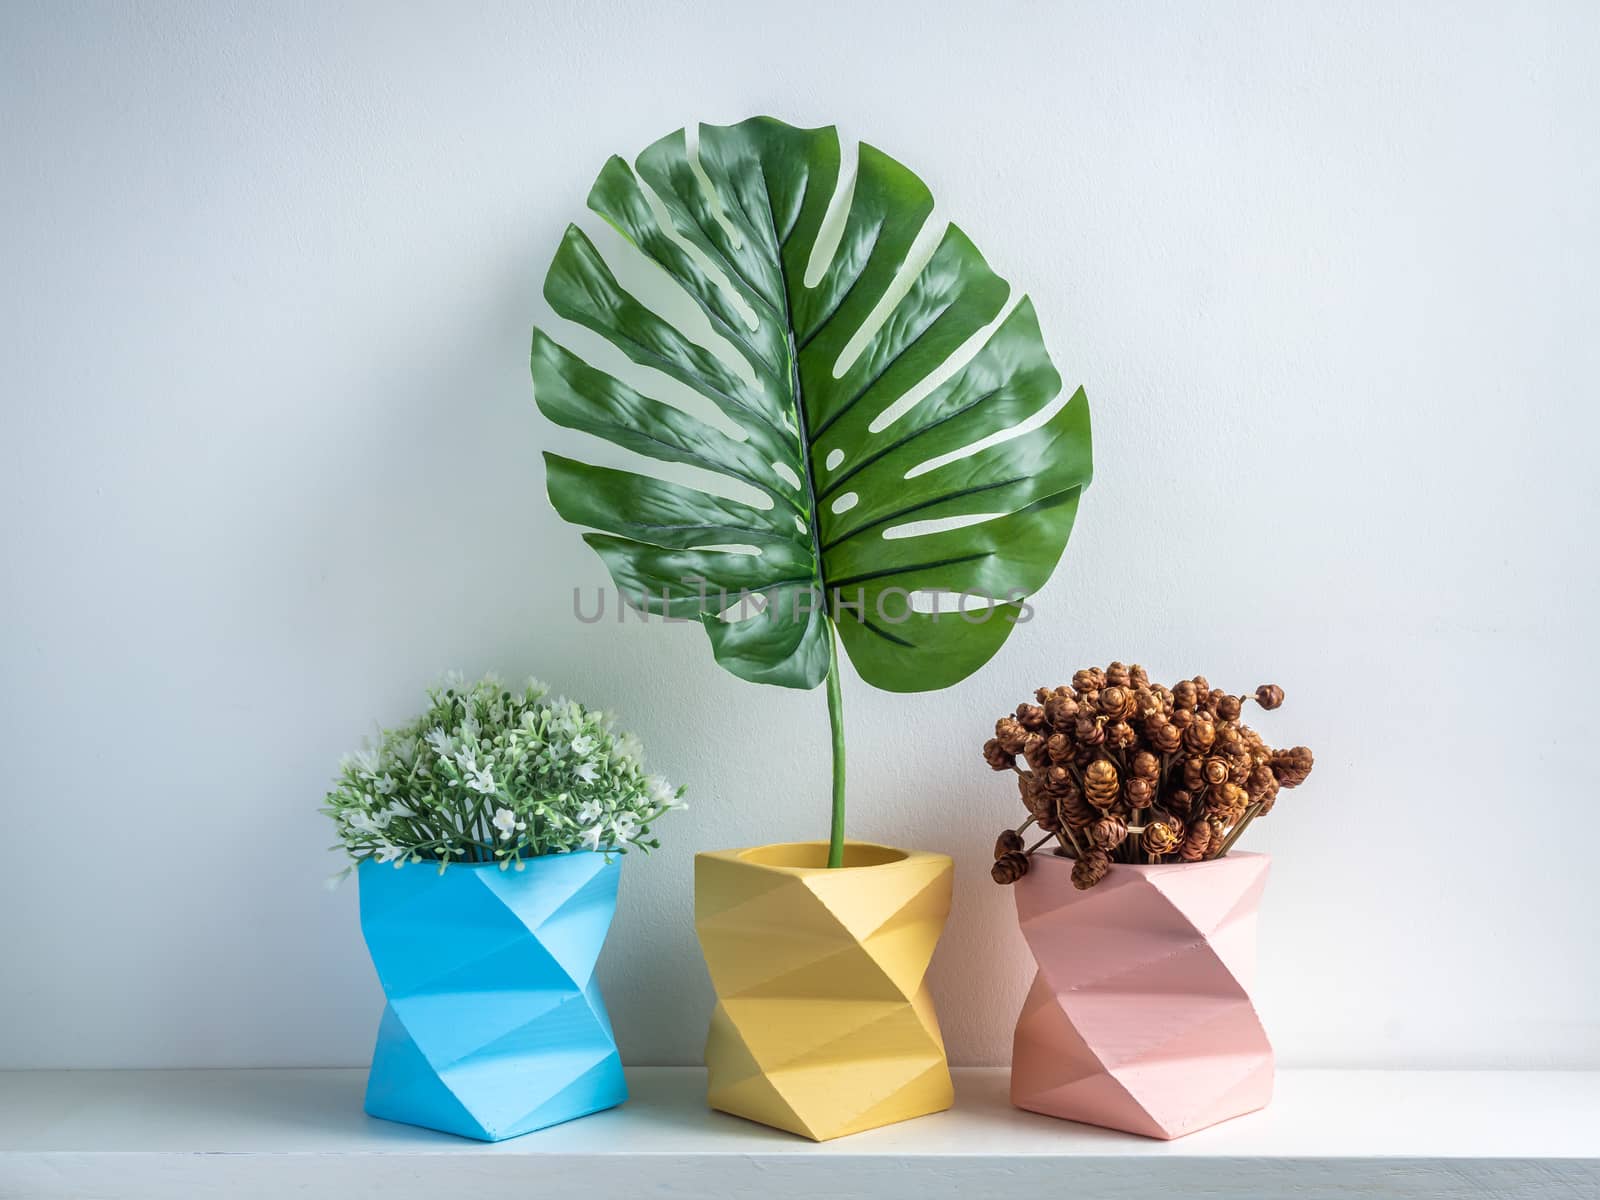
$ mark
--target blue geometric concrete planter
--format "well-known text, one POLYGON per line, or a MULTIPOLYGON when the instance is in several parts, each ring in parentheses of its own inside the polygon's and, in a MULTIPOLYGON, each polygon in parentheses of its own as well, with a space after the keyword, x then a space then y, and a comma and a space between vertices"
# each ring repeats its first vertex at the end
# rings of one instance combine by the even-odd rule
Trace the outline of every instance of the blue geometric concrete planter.
POLYGON ((362 930, 388 1001, 378 1035, 364 1107, 373 1116, 488 1141, 513 1137, 621 1104, 627 1097, 620 1057, 593 970, 614 912, 622 857, 577 852, 527 859, 524 871, 501 871, 496 864, 453 864, 441 875, 432 863, 395 867, 366 860, 358 868, 362 930))

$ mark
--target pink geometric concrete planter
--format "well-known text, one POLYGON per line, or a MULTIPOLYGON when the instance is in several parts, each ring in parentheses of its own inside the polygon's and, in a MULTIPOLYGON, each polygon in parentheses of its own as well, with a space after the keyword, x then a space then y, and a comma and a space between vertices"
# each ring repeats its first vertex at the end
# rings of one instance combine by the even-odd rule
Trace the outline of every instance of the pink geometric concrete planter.
POLYGON ((1015 884, 1019 922, 1039 968, 1015 1030, 1010 1100, 1021 1109, 1167 1140, 1264 1107, 1272 1097, 1273 1052, 1249 994, 1254 972, 1257 910, 1271 860, 1265 855, 1236 852, 1212 861, 1146 866, 1115 864, 1097 887, 1081 892, 1070 883, 1072 860, 1048 854, 1033 855, 1028 873, 1015 884))

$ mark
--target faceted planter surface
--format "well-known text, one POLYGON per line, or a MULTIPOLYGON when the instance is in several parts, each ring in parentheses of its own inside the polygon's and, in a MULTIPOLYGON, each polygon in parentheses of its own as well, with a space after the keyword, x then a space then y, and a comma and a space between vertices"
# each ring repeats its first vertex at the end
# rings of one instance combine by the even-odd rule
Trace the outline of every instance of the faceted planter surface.
POLYGON ((1150 866, 1114 865, 1099 885, 1081 892, 1071 886, 1071 859, 1034 855, 1029 873, 1014 885, 1020 925, 1039 968, 1014 1032, 1011 1101, 1022 1109, 1168 1140, 1265 1106, 1272 1096, 1273 1052, 1250 996, 1254 971, 1257 911, 1270 863, 1264 855, 1236 853, 1210 862, 1150 866))
POLYGON ((949 910, 953 864, 947 856, 848 842, 844 868, 826 869, 827 843, 811 842, 697 854, 695 888, 697 932, 718 999, 706 1045, 710 1107, 820 1141, 947 1109, 954 1098, 942 1037, 924 977, 949 910))
POLYGON ((364 1107, 373 1116, 489 1141, 512 1137, 620 1104, 627 1098, 622 1066, 593 970, 614 913, 621 858, 583 852, 528 859, 524 871, 500 871, 496 865, 454 864, 440 874, 433 863, 414 864, 398 869, 367 860, 359 870, 362 929, 388 1001, 378 1034, 364 1107))

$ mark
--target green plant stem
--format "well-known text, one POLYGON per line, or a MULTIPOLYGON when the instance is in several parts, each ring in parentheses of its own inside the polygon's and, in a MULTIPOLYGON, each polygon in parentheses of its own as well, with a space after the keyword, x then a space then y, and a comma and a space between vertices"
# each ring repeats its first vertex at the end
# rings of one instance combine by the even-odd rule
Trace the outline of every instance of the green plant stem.
POLYGON ((830 654, 829 667, 826 684, 831 735, 832 759, 832 811, 828 868, 843 867, 844 849, 845 795, 845 750, 837 639, 832 623, 828 621, 828 634, 830 654))

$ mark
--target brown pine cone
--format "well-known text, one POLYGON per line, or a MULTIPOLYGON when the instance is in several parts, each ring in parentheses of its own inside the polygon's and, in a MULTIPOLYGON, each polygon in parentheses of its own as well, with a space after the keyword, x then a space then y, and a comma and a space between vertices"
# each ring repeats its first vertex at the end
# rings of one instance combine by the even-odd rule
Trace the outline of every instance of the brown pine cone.
POLYGON ((1094 846, 1108 852, 1117 848, 1128 836, 1128 825, 1122 818, 1112 815, 1105 815, 1096 821, 1089 829, 1089 837, 1094 846))
POLYGON ((1186 789, 1178 788, 1166 793, 1164 797, 1165 806, 1180 817, 1188 818, 1193 810, 1193 793, 1186 789))
POLYGON ((1022 704, 1017 707, 1016 714, 1016 719, 1027 731, 1036 731, 1041 730, 1045 722, 1045 713, 1043 708, 1036 705, 1022 704))
POLYGON ((1023 851, 1025 844, 1021 836, 1016 830, 1006 829, 1001 832, 996 841, 994 856, 996 860, 1009 853, 1023 851))
POLYGON ((1163 715, 1164 711, 1162 699, 1154 692, 1147 687, 1137 685, 1133 686, 1134 703, 1133 717, 1143 720, 1147 720, 1158 715, 1163 715))
POLYGON ((1178 682, 1173 688, 1173 701, 1176 708, 1182 710, 1192 710, 1196 707, 1197 699, 1197 693, 1194 683, 1186 680, 1178 682))
POLYGON ((1140 777, 1134 777, 1127 781, 1124 789, 1127 802, 1130 808, 1136 810, 1147 808, 1154 802, 1154 787, 1150 780, 1140 777))
POLYGON ((1060 802, 1061 815, 1067 826, 1075 830, 1088 829, 1105 814, 1084 798, 1081 792, 1076 790, 1063 796, 1060 802))
POLYGON ((1046 753, 1051 762, 1056 764, 1072 761, 1075 755, 1075 749, 1068 735, 1061 732, 1057 732, 1050 735, 1046 741, 1046 753))
POLYGON ((1057 693, 1050 696, 1044 703, 1044 707, 1047 723, 1055 729, 1063 731, 1070 729, 1080 710, 1077 700, 1074 697, 1057 693))
POLYGON ((1124 720, 1117 720, 1107 725, 1105 730, 1106 744, 1117 750, 1125 750, 1130 748, 1137 742, 1138 737, 1132 726, 1124 720))
POLYGON ((1258 815, 1264 815, 1271 812, 1278 796, 1280 786, 1274 777, 1274 783, 1256 802, 1258 806, 1258 815))
POLYGON ((1149 687, 1148 673, 1144 667, 1138 664, 1131 664, 1128 669, 1130 682, 1136 687, 1149 687))
POLYGON ((1269 756, 1269 762, 1282 787, 1296 787, 1308 777, 1314 765, 1314 755, 1308 747, 1298 746, 1285 750, 1276 751, 1269 756))
POLYGON ((1274 779, 1271 790, 1253 803, 1256 807, 1256 816, 1264 816, 1272 811, 1272 807, 1278 802, 1278 780, 1274 779))
POLYGON ((1106 735, 1103 722, 1099 719, 1081 716, 1077 719, 1074 732, 1076 740, 1081 746, 1098 746, 1104 743, 1106 735))
POLYGON ((1156 751, 1165 754, 1175 753, 1182 744, 1182 732, 1163 716, 1158 720, 1153 718, 1145 723, 1144 728, 1145 737, 1156 751))
POLYGON ((1195 754, 1204 754, 1210 749, 1215 739, 1215 727, 1211 721, 1203 718, 1198 718, 1184 730, 1184 746, 1195 754))
POLYGON ((1040 733, 1030 732, 1025 737, 1022 750, 1023 755, 1032 770, 1041 771, 1046 770, 1051 763, 1046 752, 1046 740, 1040 733))
POLYGON ((1036 688, 1034 693, 1036 703, 1041 706, 1044 706, 1053 694, 1053 689, 1047 686, 1041 686, 1036 688))
POLYGON ((1313 755, 1310 749, 1303 746, 1273 752, 1269 759, 1269 764, 1282 787, 1294 788, 1302 784, 1313 768, 1313 755))
POLYGON ((1270 767, 1265 764, 1252 765, 1252 767, 1245 785, 1251 800, 1255 801, 1261 798, 1269 789, 1276 790, 1277 780, 1270 767))
POLYGON ((995 861, 991 869, 991 875, 995 882, 1004 885, 1013 884, 1029 871, 1029 857, 1018 851, 1006 853, 995 861))
POLYGON ((1195 710, 1179 708, 1173 711, 1169 718, 1172 724, 1181 732, 1186 730, 1199 718, 1195 710))
POLYGON ((1216 700, 1216 710, 1218 718, 1225 721, 1236 721, 1242 713, 1242 698, 1234 695, 1223 694, 1216 700))
POLYGON ((1003 749, 997 739, 991 739, 983 745, 983 757, 993 770, 997 772, 1015 768, 1015 756, 1003 749))
POLYGON ((1219 722, 1215 727, 1214 751, 1225 756, 1234 756, 1246 752, 1246 747, 1243 737, 1236 724, 1229 722, 1219 722))
POLYGON ((1131 681, 1131 677, 1128 666, 1119 661, 1114 661, 1107 666, 1104 673, 1107 684, 1122 687, 1128 686, 1131 681))
POLYGON ((1009 715, 999 719, 995 726, 995 739, 1006 752, 1014 755, 1022 752, 1027 732, 1015 718, 1009 715))
POLYGON ((1273 710, 1281 706, 1285 698, 1284 690, 1280 686, 1273 684, 1263 684, 1258 687, 1255 694, 1256 702, 1265 710, 1273 710))
POLYGON ((1206 782, 1203 771, 1204 760, 1197 756, 1191 756, 1183 760, 1182 767, 1183 786, 1198 795, 1206 787, 1206 782))
POLYGON ((1225 783, 1219 786, 1211 788, 1207 798, 1208 811, 1231 823, 1240 817, 1248 805, 1248 797, 1243 788, 1231 783, 1225 783))
POLYGON ((1065 766, 1053 765, 1044 774, 1044 783, 1046 788, 1058 796, 1077 788, 1071 773, 1065 766))
POLYGON ((1121 686, 1111 685, 1099 692, 1097 702, 1101 712, 1112 720, 1124 717, 1131 694, 1129 690, 1121 686))
POLYGON ((1186 833, 1180 852, 1180 857, 1185 861, 1191 862, 1203 860, 1210 845, 1211 827, 1206 821, 1196 821, 1191 824, 1186 833))
POLYGON ((1212 785, 1220 785, 1228 781, 1230 773, 1230 765, 1227 759, 1220 756, 1212 756, 1203 760, 1202 775, 1206 783, 1212 785))
POLYGON ((1037 821, 1043 822, 1047 816, 1054 816, 1055 800, 1046 791, 1039 780, 1028 773, 1018 773, 1019 794, 1025 807, 1031 816, 1037 821))
POLYGON ((1176 849, 1180 842, 1180 835, 1169 823, 1157 821, 1145 825, 1141 841, 1142 848, 1149 854, 1161 857, 1176 849))
POLYGON ((1229 781, 1241 785, 1246 785, 1254 765, 1254 760, 1247 754, 1240 754, 1230 759, 1229 781))
POLYGON ((1072 679, 1072 685, 1080 695, 1087 691, 1099 691, 1106 683, 1104 673, 1096 667, 1082 669, 1076 672, 1072 679))
POLYGON ((1154 754, 1144 750, 1140 750, 1131 757, 1130 766, 1133 774, 1137 777, 1153 780, 1159 778, 1160 768, 1160 763, 1154 754))
POLYGON ((1075 861, 1071 874, 1072 884, 1079 890, 1086 890, 1098 884, 1110 870, 1111 860, 1105 852, 1098 849, 1092 849, 1075 861))
POLYGON ((1101 758, 1090 763, 1084 774, 1083 790, 1086 800, 1103 809, 1111 807, 1117 801, 1119 790, 1119 779, 1117 769, 1111 761, 1101 758))

